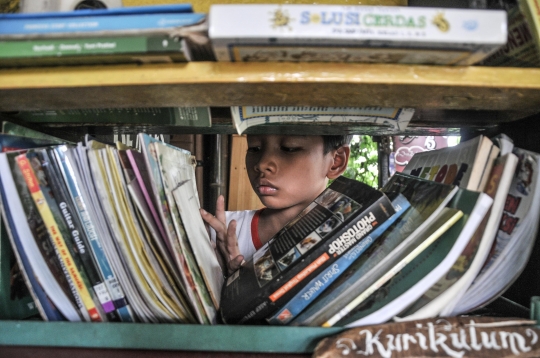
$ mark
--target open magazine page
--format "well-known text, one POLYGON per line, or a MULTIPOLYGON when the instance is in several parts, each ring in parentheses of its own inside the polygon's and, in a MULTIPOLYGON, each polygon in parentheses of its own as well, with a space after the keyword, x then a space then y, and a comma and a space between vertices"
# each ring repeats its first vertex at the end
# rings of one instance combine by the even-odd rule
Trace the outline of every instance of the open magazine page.
MULTIPOLYGON (((208 318, 210 323, 217 323, 217 313, 219 292, 212 291, 211 287, 207 287, 193 248, 187 235, 185 226, 182 220, 172 192, 178 185, 184 181, 189 179, 188 185, 192 186, 196 194, 194 169, 192 165, 191 154, 187 151, 158 142, 150 144, 155 150, 158 158, 158 164, 164 189, 166 199, 180 246, 183 255, 187 264, 190 276, 192 277, 195 284, 195 292, 198 296, 208 318)), ((211 260, 216 255, 212 254, 212 256, 206 259, 211 260)), ((198 195, 194 198, 198 201, 198 195)))
POLYGON ((120 218, 126 226, 129 235, 127 237, 129 245, 133 253, 133 256, 139 265, 153 293, 158 299, 168 310, 174 318, 183 322, 187 322, 190 315, 189 310, 179 299, 178 292, 173 289, 170 282, 168 282, 167 277, 162 270, 163 268, 155 257, 154 252, 149 246, 137 219, 138 216, 130 201, 126 186, 121 173, 121 166, 117 155, 118 151, 111 147, 101 151, 102 158, 106 168, 111 185, 116 190, 112 193, 115 198, 116 207, 120 218))
POLYGON ((316 275, 330 266, 340 257, 395 213, 391 202, 383 193, 355 180, 339 177, 295 218, 270 239, 268 243, 258 250, 249 261, 228 278, 223 290, 221 305, 222 318, 228 323, 252 323, 263 322, 293 297, 316 275))
POLYGON ((514 148, 514 153, 518 156, 519 160, 515 174, 506 200, 503 215, 498 230, 494 250, 480 273, 464 296, 456 306, 454 312, 466 312, 489 303, 511 285, 523 270, 530 256, 538 228, 538 219, 540 211, 540 180, 539 169, 540 155, 518 148, 514 148))
POLYGON ((219 308, 220 293, 223 283, 223 272, 220 266, 213 248, 205 225, 199 212, 200 205, 197 196, 193 190, 192 179, 179 184, 177 188, 172 191, 181 218, 184 223, 188 223, 185 227, 187 237, 191 245, 196 260, 199 266, 202 276, 216 307, 219 308))
POLYGON ((318 300, 311 305, 292 322, 293 325, 302 325, 319 326, 325 323, 370 286, 379 278, 384 275, 387 268, 391 267, 395 257, 401 254, 404 249, 411 250, 416 239, 444 209, 458 190, 455 186, 441 184, 399 173, 395 173, 381 190, 391 197, 398 194, 404 195, 410 203, 410 208, 405 211, 360 258, 355 261, 321 296, 318 300))
POLYGON ((202 299, 198 293, 196 278, 192 276, 192 266, 187 260, 181 246, 175 227, 167 199, 158 161, 158 154, 155 147, 155 143, 160 142, 146 134, 140 133, 139 139, 144 157, 150 182, 150 188, 155 202, 158 203, 157 208, 167 236, 166 239, 172 249, 172 254, 174 261, 178 267, 178 271, 180 275, 185 288, 184 290, 188 295, 188 300, 193 303, 195 313, 199 323, 210 323, 202 299))

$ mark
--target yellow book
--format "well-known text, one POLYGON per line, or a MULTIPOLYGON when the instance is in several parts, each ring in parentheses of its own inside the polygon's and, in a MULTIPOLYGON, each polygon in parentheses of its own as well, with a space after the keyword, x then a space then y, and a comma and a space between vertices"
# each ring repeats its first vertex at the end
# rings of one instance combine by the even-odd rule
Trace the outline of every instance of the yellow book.
MULTIPOLYGON (((408 6, 408 0, 325 0, 321 1, 305 0, 295 0, 293 4, 321 4, 344 5, 372 5, 395 6, 408 6)), ((218 4, 285 4, 290 2, 282 0, 200 0, 192 3, 193 11, 198 12, 208 13, 211 5, 218 4)), ((150 5, 171 4, 178 3, 178 1, 170 0, 123 0, 123 6, 141 6, 150 5)))
POLYGON ((62 260, 79 295, 84 305, 87 310, 91 320, 98 322, 102 321, 101 317, 89 292, 72 257, 50 209, 47 203, 44 195, 38 183, 38 180, 25 154, 17 156, 16 160, 40 215, 47 227, 47 230, 52 239, 54 245, 62 260))

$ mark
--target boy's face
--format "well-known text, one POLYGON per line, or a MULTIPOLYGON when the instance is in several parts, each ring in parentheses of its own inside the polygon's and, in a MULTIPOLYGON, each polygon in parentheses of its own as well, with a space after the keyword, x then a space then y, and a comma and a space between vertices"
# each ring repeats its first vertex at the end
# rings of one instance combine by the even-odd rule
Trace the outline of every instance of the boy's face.
POLYGON ((248 149, 246 156, 246 166, 251 185, 263 204, 269 209, 282 209, 295 208, 300 210, 304 208, 310 203, 325 189, 327 181, 327 174, 333 162, 332 152, 323 155, 323 136, 297 136, 275 135, 247 135, 248 149))

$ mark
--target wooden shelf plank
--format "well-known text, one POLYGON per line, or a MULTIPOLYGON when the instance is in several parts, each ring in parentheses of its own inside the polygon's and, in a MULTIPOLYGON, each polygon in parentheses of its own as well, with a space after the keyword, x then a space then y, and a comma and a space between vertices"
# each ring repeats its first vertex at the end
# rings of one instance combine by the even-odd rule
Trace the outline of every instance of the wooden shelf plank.
POLYGON ((109 323, 65 322, 11 321, 0 321, 0 346, 78 347, 82 348, 164 350, 222 352, 297 353, 311 353, 319 340, 327 336, 341 332, 343 328, 257 326, 241 326, 219 325, 214 326, 173 324, 109 323))
POLYGON ((0 111, 43 109, 201 106, 257 105, 364 106, 406 107, 434 109, 444 109, 540 112, 540 69, 471 67, 424 66, 383 64, 299 63, 249 63, 193 62, 181 64, 97 66, 9 69, 0 71, 0 111))

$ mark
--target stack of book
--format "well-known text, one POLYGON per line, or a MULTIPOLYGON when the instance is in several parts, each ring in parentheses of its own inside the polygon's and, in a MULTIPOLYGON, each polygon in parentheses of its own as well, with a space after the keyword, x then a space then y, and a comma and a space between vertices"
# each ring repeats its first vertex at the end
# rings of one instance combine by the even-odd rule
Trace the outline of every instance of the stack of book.
POLYGON ((373 228, 364 236, 355 236, 355 220, 338 227, 307 254, 290 243, 303 242, 292 234, 298 232, 295 226, 304 227, 301 217, 291 223, 255 254, 254 258, 228 279, 223 289, 221 315, 226 323, 307 325, 314 326, 350 326, 376 324, 393 320, 409 320, 461 314, 482 307, 503 293, 522 271, 529 258, 537 232, 540 213, 538 182, 538 166, 540 155, 514 147, 505 135, 491 140, 483 135, 453 147, 415 154, 403 173, 396 173, 381 190, 392 202, 394 213, 383 224, 373 228), (350 237, 357 238, 338 252, 334 247, 350 241, 350 237), (325 255, 332 259, 317 263, 325 255), (287 259, 286 267, 280 263, 287 259))
POLYGON ((119 144, 115 147, 90 140, 75 145, 59 144, 53 139, 38 139, 2 134, 3 151, 0 155, 1 168, 2 217, 16 257, 19 269, 41 316, 44 320, 151 322, 216 323, 223 276, 198 209, 199 201, 194 178, 194 160, 189 152, 160 142, 145 134, 139 136, 142 152, 119 144))
POLYGON ((212 60, 213 56, 206 34, 207 30, 206 15, 201 13, 194 13, 190 4, 132 7, 96 10, 82 10, 63 12, 8 14, 0 15, 0 67, 128 63, 158 63, 185 62, 191 60, 212 60))

